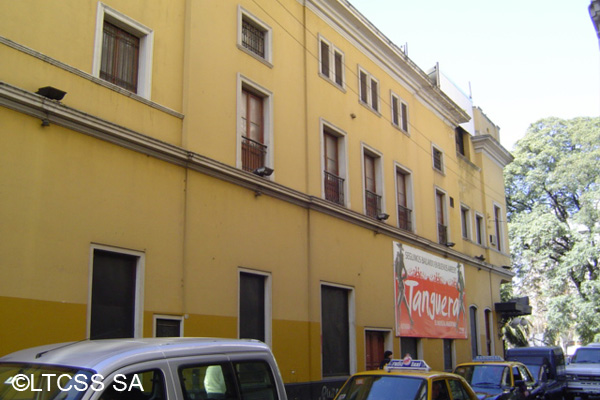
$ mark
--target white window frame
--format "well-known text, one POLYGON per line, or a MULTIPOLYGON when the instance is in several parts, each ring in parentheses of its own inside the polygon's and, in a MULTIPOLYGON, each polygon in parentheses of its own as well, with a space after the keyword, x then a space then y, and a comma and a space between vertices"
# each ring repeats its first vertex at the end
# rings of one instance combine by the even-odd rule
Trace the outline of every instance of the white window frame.
MULTIPOLYGON (((270 347, 272 347, 272 275, 268 272, 245 268, 238 268, 238 298, 237 311, 239 314, 240 304, 241 273, 243 273, 261 276, 265 278, 265 289, 264 287, 265 295, 265 343, 270 347)), ((240 319, 238 314, 237 337, 240 338, 240 319)))
POLYGON ((367 107, 379 115, 381 106, 380 93, 381 87, 378 79, 377 79, 362 67, 358 66, 358 82, 359 102, 367 107), (366 77, 367 81, 367 91, 366 96, 367 100, 365 103, 362 99, 363 96, 362 93, 361 76, 363 73, 366 77), (377 83, 377 91, 376 95, 377 99, 377 108, 373 107, 374 102, 372 96, 372 85, 373 81, 377 83))
POLYGON ((406 134, 409 134, 409 117, 408 119, 409 109, 408 104, 397 94, 390 90, 390 112, 392 117, 391 120, 393 126, 401 131, 406 134), (397 114, 395 114, 394 109, 394 101, 397 101, 398 107, 397 114), (406 109, 406 115, 402 111, 402 105, 404 105, 406 109), (397 118, 398 123, 393 122, 397 118), (406 124, 406 129, 402 128, 406 124))
POLYGON ((328 81, 337 87, 343 90, 345 89, 345 55, 340 49, 335 46, 329 41, 320 35, 318 36, 319 42, 319 52, 318 50, 319 58, 319 76, 328 81), (322 74, 323 56, 321 48, 323 42, 330 48, 328 52, 329 70, 329 76, 322 74), (341 55, 341 79, 342 83, 338 84, 336 80, 337 77, 336 74, 335 55, 336 53, 341 55))
MULTIPOLYGON (((104 23, 105 20, 115 25, 140 39, 140 44, 138 62, 138 70, 137 95, 149 100, 151 97, 152 79, 153 59, 153 45, 154 31, 146 26, 104 4, 99 2, 97 8, 96 25, 92 71, 93 76, 100 79, 100 72, 102 56, 103 33, 104 23)), ((102 81, 114 86, 122 90, 128 90, 104 80, 102 81)))
POLYGON ((182 316, 172 315, 154 314, 153 317, 153 337, 156 337, 156 334, 157 320, 161 319, 162 320, 168 320, 179 321, 180 323, 180 328, 179 337, 183 337, 184 335, 184 317, 182 316))
MULTIPOLYGON (((236 115, 237 132, 236 155, 236 164, 237 168, 242 169, 242 137, 245 133, 241 129, 242 111, 242 90, 247 90, 263 98, 263 115, 264 133, 263 131, 264 144, 267 148, 267 153, 265 159, 265 166, 274 169, 273 142, 273 96, 272 92, 240 74, 239 73, 237 78, 236 115)), ((265 179, 274 179, 275 171, 273 174, 265 179)))
MULTIPOLYGON (((343 289, 348 291, 348 308, 349 336, 349 360, 350 376, 357 372, 357 362, 356 339, 356 321, 355 298, 355 291, 353 287, 327 282, 321 280, 319 290, 319 310, 322 310, 322 300, 321 295, 323 286, 333 287, 343 289)), ((320 337, 323 337, 322 324, 321 325, 322 317, 323 316, 319 315, 320 319, 319 320, 321 327, 320 337)), ((320 353, 321 359, 321 366, 323 366, 323 362, 322 357, 323 355, 322 348, 320 353)))
POLYGON ((237 47, 244 52, 250 55, 270 67, 273 67, 272 51, 273 45, 273 31, 270 26, 238 4, 238 18, 237 47), (242 23, 245 18, 258 28, 264 31, 265 35, 264 39, 265 41, 265 53, 264 58, 243 46, 242 41, 242 23))
POLYGON ((325 142, 324 137, 326 128, 339 139, 337 141, 339 177, 345 180, 343 188, 344 192, 344 206, 350 207, 350 188, 348 175, 347 138, 347 133, 336 126, 320 118, 320 125, 321 169, 321 197, 325 200, 325 195, 324 174, 326 166, 325 163, 325 142))
MULTIPOLYGON (((405 175, 406 189, 407 205, 411 212, 411 226, 412 228, 410 232, 416 233, 416 215, 414 207, 414 196, 413 179, 413 175, 412 171, 408 168, 396 162, 394 165, 394 175, 395 195, 396 213, 398 214, 398 200, 397 195, 398 191, 396 174, 400 171, 405 175)), ((397 214, 397 216, 399 222, 399 217, 397 214)))
POLYGON ((436 171, 444 175, 445 175, 445 155, 443 151, 440 147, 433 143, 431 145, 431 150, 432 168, 436 171), (439 152, 440 154, 441 169, 436 168, 435 165, 435 151, 439 152))
POLYGON ((88 272, 89 270, 88 284, 87 324, 86 331, 86 335, 89 339, 91 335, 91 323, 92 301, 94 252, 94 250, 100 250, 133 256, 137 257, 136 272, 135 304, 134 319, 134 338, 139 338, 143 336, 144 286, 145 256, 144 252, 97 244, 91 244, 90 248, 88 272))
POLYGON ((466 205, 462 203, 460 204, 461 226, 461 235, 464 240, 471 240, 473 236, 472 233, 472 225, 471 208, 466 205), (466 226, 466 232, 463 232, 463 215, 467 216, 466 217, 466 221, 464 221, 464 225, 466 226), (464 211, 467 213, 463 214, 463 212, 464 211))
POLYGON ((373 157, 375 162, 374 168, 377 193, 375 194, 381 196, 381 213, 386 213, 385 190, 384 184, 383 157, 383 153, 378 151, 364 143, 361 142, 361 166, 362 170, 363 214, 366 215, 367 209, 365 194, 366 192, 365 167, 365 155, 369 155, 373 157))
POLYGON ((483 214, 478 212, 475 212, 475 235, 474 239, 475 243, 476 243, 481 246, 486 246, 486 227, 485 218, 483 214), (481 241, 478 241, 477 235, 478 223, 478 218, 480 218, 481 222, 481 227, 480 225, 481 233, 480 231, 481 237, 481 241))
MULTIPOLYGON (((394 345, 393 347, 394 337, 392 329, 388 328, 365 327, 363 330, 363 334, 364 340, 363 347, 366 356, 366 347, 367 349, 366 336, 367 331, 378 332, 382 332, 384 335, 384 351, 390 350, 393 351, 394 345)), ((366 357, 365 355, 365 366, 366 364, 366 357)), ((399 356, 394 358, 400 358, 399 356)), ((378 355, 381 356, 383 355, 378 355)))

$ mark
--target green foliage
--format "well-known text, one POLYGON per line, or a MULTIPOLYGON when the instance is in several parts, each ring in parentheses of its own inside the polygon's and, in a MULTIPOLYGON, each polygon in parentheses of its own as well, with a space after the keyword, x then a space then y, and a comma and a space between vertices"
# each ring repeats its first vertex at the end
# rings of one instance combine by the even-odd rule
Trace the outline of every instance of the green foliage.
POLYGON ((554 342, 557 337, 574 328, 584 342, 592 341, 600 331, 600 274, 598 262, 600 235, 600 118, 577 118, 569 120, 546 118, 531 125, 525 137, 519 141, 513 154, 515 160, 505 168, 505 178, 511 251, 517 274, 515 284, 520 292, 536 298, 539 311, 545 313, 547 325, 545 334, 548 340, 554 342))

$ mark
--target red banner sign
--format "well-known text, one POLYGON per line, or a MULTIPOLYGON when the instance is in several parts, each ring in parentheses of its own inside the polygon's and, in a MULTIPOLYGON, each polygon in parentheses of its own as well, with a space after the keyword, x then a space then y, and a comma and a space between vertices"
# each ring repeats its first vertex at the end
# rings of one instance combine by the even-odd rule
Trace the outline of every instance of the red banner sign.
POLYGON ((464 268, 462 264, 432 255, 421 250, 394 242, 394 276, 395 290, 396 332, 397 336, 457 339, 467 339, 466 322, 464 268))

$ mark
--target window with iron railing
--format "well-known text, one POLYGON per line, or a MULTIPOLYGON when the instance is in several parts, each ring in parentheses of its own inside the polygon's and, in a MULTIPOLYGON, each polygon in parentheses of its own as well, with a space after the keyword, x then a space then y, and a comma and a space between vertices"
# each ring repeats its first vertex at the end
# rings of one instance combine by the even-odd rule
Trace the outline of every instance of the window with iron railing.
POLYGON ((250 21, 244 18, 242 21, 242 46, 259 56, 265 59, 265 40, 266 32, 255 25, 250 21))
POLYGON ((448 237, 447 226, 440 224, 438 224, 438 239, 440 244, 444 244, 448 243, 448 237))
POLYGON ((337 176, 326 171, 324 171, 324 180, 325 196, 326 200, 342 205, 344 205, 344 190, 343 186, 345 180, 337 176))
POLYGON ((265 166, 265 158, 267 151, 267 146, 261 143, 246 137, 242 135, 242 169, 249 171, 253 171, 261 167, 265 166))
POLYGON ((412 223, 411 218, 412 210, 400 205, 398 205, 398 225, 400 229, 403 229, 408 231, 412 231, 412 223))
POLYGON ((100 78, 135 93, 137 92, 139 60, 140 39, 124 30, 106 21, 105 20, 103 28, 103 38, 100 71, 100 78))
POLYGON ((373 218, 377 218, 381 211, 381 196, 369 190, 365 190, 366 215, 373 218))

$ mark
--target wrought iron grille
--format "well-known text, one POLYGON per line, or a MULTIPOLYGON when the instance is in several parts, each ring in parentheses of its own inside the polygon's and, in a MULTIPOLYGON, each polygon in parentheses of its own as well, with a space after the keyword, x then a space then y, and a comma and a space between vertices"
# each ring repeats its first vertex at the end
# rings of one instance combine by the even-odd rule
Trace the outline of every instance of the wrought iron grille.
POLYGON ((244 136, 242 138, 242 168, 247 171, 253 171, 258 168, 265 166, 265 158, 267 150, 267 146, 259 142, 253 140, 244 136))
POLYGON ((374 218, 378 218, 377 217, 381 210, 381 196, 375 193, 365 189, 366 212, 367 216, 374 218))
POLYGON ((412 231, 412 227, 411 216, 412 210, 400 205, 398 205, 398 220, 399 228, 409 231, 412 231))
POLYGON ((242 20, 242 45, 249 50, 263 58, 265 57, 265 31, 264 31, 257 27, 247 20, 242 20))
POLYGON ((448 242, 447 227, 447 226, 440 224, 438 224, 438 235, 439 243, 441 244, 445 244, 448 242))
POLYGON ((344 203, 344 188, 343 190, 344 179, 337 176, 326 171, 324 171, 324 179, 325 195, 325 199, 341 205, 345 204, 344 203))

